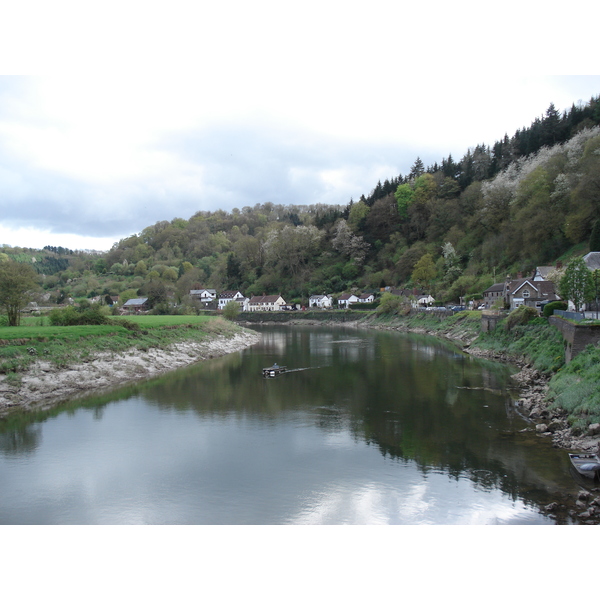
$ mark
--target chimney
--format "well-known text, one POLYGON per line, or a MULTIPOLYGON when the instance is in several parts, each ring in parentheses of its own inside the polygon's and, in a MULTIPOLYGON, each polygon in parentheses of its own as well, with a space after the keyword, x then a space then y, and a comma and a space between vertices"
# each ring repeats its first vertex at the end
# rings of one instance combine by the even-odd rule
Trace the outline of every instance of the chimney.
POLYGON ((517 275, 517 279, 522 279, 522 272, 518 272, 517 275))
POLYGON ((557 271, 558 269, 562 269, 563 265, 562 261, 557 261, 556 263, 556 267, 557 271))

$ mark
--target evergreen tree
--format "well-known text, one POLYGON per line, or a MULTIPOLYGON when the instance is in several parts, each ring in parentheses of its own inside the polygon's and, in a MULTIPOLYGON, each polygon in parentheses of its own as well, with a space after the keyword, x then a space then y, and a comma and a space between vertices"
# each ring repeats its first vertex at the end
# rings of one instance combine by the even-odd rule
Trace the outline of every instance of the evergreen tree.
POLYGON ((410 177, 411 179, 415 179, 425 173, 424 165, 420 157, 417 157, 412 167, 411 166, 410 177))
POLYGON ((540 144, 543 145, 551 146, 560 141, 561 141, 560 128, 561 130, 561 118, 553 103, 551 103, 546 111, 541 127, 540 144))

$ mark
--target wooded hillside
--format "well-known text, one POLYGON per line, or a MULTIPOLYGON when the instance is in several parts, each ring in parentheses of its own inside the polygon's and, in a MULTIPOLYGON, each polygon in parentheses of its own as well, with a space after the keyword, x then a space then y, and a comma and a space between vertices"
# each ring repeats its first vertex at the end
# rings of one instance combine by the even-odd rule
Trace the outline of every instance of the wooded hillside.
POLYGON ((478 144, 457 161, 451 155, 428 167, 417 157, 409 173, 376 184, 370 193, 346 204, 297 206, 267 203, 226 211, 201 211, 190 217, 158 222, 116 244, 109 252, 97 255, 49 247, 39 251, 3 246, 0 258, 31 262, 43 277, 43 287, 53 301, 101 295, 129 297, 151 294, 181 302, 191 287, 215 288, 220 291, 239 289, 247 295, 281 293, 288 302, 305 302, 311 294, 419 285, 440 301, 453 302, 460 296, 477 293, 509 275, 531 272, 535 267, 600 248, 589 247, 600 234, 600 96, 561 114, 552 105, 528 127, 490 145, 478 144))

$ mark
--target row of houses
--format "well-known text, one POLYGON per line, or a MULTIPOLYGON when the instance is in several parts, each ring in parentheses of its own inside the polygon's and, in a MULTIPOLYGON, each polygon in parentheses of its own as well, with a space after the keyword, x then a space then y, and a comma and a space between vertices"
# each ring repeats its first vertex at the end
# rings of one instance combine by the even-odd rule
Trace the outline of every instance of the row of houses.
MULTIPOLYGON (((537 267, 530 277, 523 277, 521 273, 514 279, 507 278, 504 282, 493 285, 483 292, 483 308, 492 308, 500 299, 503 306, 507 306, 512 310, 522 305, 531 306, 541 311, 545 303, 561 299, 555 288, 555 284, 548 279, 550 273, 560 268, 561 264, 554 267, 537 267)), ((237 302, 242 312, 294 310, 301 307, 289 305, 281 295, 266 295, 247 298, 238 290, 219 293, 214 289, 190 289, 189 296, 208 308, 224 309, 229 302, 237 302)), ((416 307, 433 305, 435 300, 431 295, 417 289, 397 289, 388 287, 382 290, 407 299, 416 307)), ((337 308, 346 308, 359 303, 373 303, 376 299, 374 293, 366 292, 361 294, 345 293, 337 298, 337 308)), ((308 308, 325 309, 333 308, 336 302, 331 294, 325 293, 309 297, 308 308)), ((125 303, 124 308, 129 311, 142 312, 148 309, 148 298, 138 298, 125 303)), ((591 270, 600 268, 600 252, 591 252, 583 258, 591 270)))
MULTIPOLYGON (((354 294, 346 293, 338 297, 337 302, 338 308, 348 308, 351 304, 362 303, 371 303, 375 301, 375 296, 371 293, 364 293, 358 296, 354 294)), ((332 295, 326 294, 314 295, 309 298, 309 308, 329 309, 333 307, 335 301, 332 295)))
MULTIPOLYGON (((519 273, 516 279, 507 278, 503 283, 496 283, 483 292, 484 306, 489 309, 499 300, 512 311, 522 305, 533 307, 541 311, 544 304, 561 299, 557 292, 554 282, 548 279, 551 273, 563 267, 559 262, 556 266, 544 266, 536 268, 530 277, 524 277, 519 273)), ((590 271, 600 269, 600 252, 590 252, 582 258, 590 271)))
POLYGON ((242 311, 250 312, 262 310, 273 311, 284 310, 289 307, 281 295, 272 295, 254 296, 248 300, 239 290, 231 291, 226 291, 219 294, 215 289, 190 290, 190 297, 204 305, 208 308, 213 306, 222 311, 229 302, 236 302, 242 311))
MULTIPOLYGON (((219 293, 214 289, 192 289, 188 295, 207 309, 214 309, 223 310, 229 302, 236 302, 239 306, 241 311, 249 312, 262 311, 280 311, 301 309, 300 305, 289 305, 281 295, 270 295, 254 296, 250 298, 245 297, 239 290, 219 293)), ((337 300, 337 307, 346 308, 355 303, 371 303, 375 301, 374 293, 364 293, 360 295, 350 294, 342 294, 337 300)), ((327 309, 333 307, 335 302, 334 297, 328 294, 310 296, 309 301, 309 308, 327 309)), ((122 308, 127 312, 141 313, 149 309, 148 298, 138 298, 127 301, 122 308)))

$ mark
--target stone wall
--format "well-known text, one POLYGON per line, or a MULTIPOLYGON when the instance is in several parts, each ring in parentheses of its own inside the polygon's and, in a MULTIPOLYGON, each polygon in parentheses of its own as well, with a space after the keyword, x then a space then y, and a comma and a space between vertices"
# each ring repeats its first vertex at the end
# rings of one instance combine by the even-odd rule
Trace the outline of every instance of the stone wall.
POLYGON ((565 356, 565 362, 567 363, 590 344, 596 345, 600 340, 600 325, 592 324, 577 324, 557 316, 551 316, 549 319, 550 324, 558 328, 561 332, 566 343, 565 356))
POLYGON ((483 311, 481 319, 481 328, 482 332, 489 332, 495 329, 499 321, 506 317, 506 315, 484 311, 483 311))

